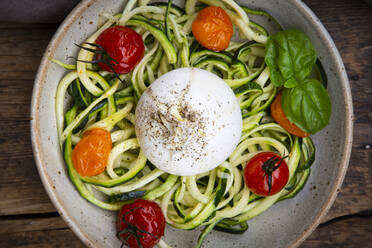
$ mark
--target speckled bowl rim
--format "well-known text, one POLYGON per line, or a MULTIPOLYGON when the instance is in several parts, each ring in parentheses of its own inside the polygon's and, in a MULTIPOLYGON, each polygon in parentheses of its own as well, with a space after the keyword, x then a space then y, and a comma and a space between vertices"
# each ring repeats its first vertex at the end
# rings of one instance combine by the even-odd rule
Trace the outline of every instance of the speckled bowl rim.
MULTIPOLYGON (((73 219, 69 213, 68 209, 65 209, 63 202, 52 188, 52 183, 51 179, 47 174, 46 164, 41 154, 41 144, 42 142, 40 134, 39 125, 40 120, 38 116, 42 90, 50 63, 48 57, 54 54, 61 41, 71 26, 85 10, 98 0, 86 0, 79 3, 67 17, 60 26, 52 38, 41 61, 35 80, 32 96, 31 109, 31 137, 34 156, 41 179, 49 197, 59 213, 67 224, 80 239, 89 247, 99 247, 96 242, 88 238, 84 231, 79 229, 78 225, 73 219)), ((344 65, 340 55, 332 39, 327 31, 320 21, 308 6, 299 0, 292 0, 292 3, 308 21, 315 25, 321 35, 321 38, 330 52, 331 59, 336 63, 338 77, 339 75, 343 94, 346 103, 345 110, 345 127, 346 131, 345 138, 345 144, 342 156, 340 167, 327 200, 313 221, 309 228, 304 231, 289 247, 297 247, 315 230, 334 202, 339 191, 346 173, 351 153, 353 133, 353 109, 351 92, 348 79, 344 65)))

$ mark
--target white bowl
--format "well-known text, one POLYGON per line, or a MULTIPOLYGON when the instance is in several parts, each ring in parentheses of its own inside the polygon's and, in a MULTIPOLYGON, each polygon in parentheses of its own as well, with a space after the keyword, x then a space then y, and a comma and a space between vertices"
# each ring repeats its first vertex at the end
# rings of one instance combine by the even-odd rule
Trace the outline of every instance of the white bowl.
MULTIPOLYGON (((302 191, 295 197, 277 204, 261 215, 249 221, 249 230, 241 235, 232 235, 213 231, 205 240, 205 247, 296 247, 314 230, 331 206, 341 185, 348 165, 352 142, 352 121, 353 117, 350 87, 342 60, 331 38, 319 20, 305 4, 298 0, 247 0, 237 2, 254 8, 267 10, 286 28, 299 28, 309 36, 325 68, 328 79, 328 88, 333 108, 329 125, 313 137, 317 149, 316 158, 309 181, 302 191), (316 186, 316 190, 310 190, 311 186, 316 186)), ((126 5, 124 0, 88 0, 80 3, 63 22, 53 37, 41 62, 33 90, 31 113, 31 132, 34 155, 42 181, 53 203, 66 222, 84 243, 92 247, 120 247, 120 242, 115 236, 115 213, 102 210, 83 199, 75 189, 68 177, 58 142, 54 105, 57 84, 66 71, 49 61, 48 56, 66 60, 68 56, 75 56, 77 50, 73 43, 80 43, 96 30, 98 15, 101 11, 116 13, 126 5)), ((200 231, 185 231, 166 228, 165 241, 175 247, 192 247, 200 231)))

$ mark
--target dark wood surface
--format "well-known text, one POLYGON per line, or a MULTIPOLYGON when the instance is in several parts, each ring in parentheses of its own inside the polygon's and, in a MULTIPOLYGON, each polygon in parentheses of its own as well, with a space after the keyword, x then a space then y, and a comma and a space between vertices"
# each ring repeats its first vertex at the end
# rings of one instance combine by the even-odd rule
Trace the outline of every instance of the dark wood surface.
MULTIPOLYGON (((32 24, 0 23, 0 189, 0 247, 83 247, 83 245, 61 219, 46 194, 38 175, 31 149, 29 120, 31 95, 35 74, 42 55, 49 41, 59 24, 32 24)), ((347 69, 352 91, 355 116, 354 139, 352 154, 348 171, 342 188, 333 206, 321 224, 309 238, 300 247, 372 247, 372 170, 372 149, 366 149, 366 145, 372 143, 372 7, 360 0, 307 0, 305 1, 321 20, 333 38, 341 54, 347 69)))

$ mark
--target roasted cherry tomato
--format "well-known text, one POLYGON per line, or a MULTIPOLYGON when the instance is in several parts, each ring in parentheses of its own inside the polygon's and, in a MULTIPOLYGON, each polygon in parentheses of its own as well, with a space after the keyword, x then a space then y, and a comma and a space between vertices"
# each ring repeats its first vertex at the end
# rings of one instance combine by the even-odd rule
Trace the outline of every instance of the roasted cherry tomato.
POLYGON ((287 164, 284 159, 277 154, 273 152, 262 152, 259 153, 249 160, 244 169, 244 175, 246 186, 254 193, 261 196, 268 196, 276 194, 284 188, 288 181, 289 175, 289 170, 287 164))
POLYGON ((82 139, 77 143, 72 152, 72 161, 77 172, 82 176, 93 176, 97 175, 101 173, 105 170, 107 163, 109 154, 111 150, 112 146, 112 142, 110 132, 100 128, 95 128, 85 132, 82 139))
POLYGON ((165 219, 161 209, 155 202, 150 201, 141 199, 138 199, 132 203, 124 205, 121 209, 118 216, 116 225, 119 239, 125 244, 132 248, 140 248, 138 247, 149 248, 155 246, 159 242, 160 238, 164 235, 165 223, 165 219))
POLYGON ((275 121, 281 126, 288 132, 299 137, 305 137, 309 136, 309 134, 303 131, 293 123, 289 121, 284 112, 282 108, 281 101, 281 93, 278 93, 270 107, 271 111, 271 114, 275 121))
MULTIPOLYGON (((111 61, 112 64, 118 63, 112 67, 116 73, 121 74, 125 74, 130 72, 143 57, 144 53, 144 44, 141 36, 135 31, 127 27, 121 26, 114 26, 107 29, 100 34, 96 41, 97 44, 102 46, 107 52, 110 57, 116 61, 111 61)), ((109 66, 105 63, 101 63, 97 64, 104 70, 108 71, 112 71, 109 66)), ((101 59, 102 54, 97 54, 97 60, 101 59)))
POLYGON ((208 49, 216 51, 221 51, 227 48, 229 44, 231 38, 233 34, 233 28, 232 23, 229 17, 225 11, 221 7, 211 6, 204 9, 199 12, 196 19, 192 25, 192 31, 195 38, 201 45, 208 49))

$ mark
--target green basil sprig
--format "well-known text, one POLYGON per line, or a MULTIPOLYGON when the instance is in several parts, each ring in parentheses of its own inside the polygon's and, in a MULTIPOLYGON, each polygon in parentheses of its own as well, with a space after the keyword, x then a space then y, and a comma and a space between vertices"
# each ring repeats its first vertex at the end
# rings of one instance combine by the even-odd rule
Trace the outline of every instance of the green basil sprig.
POLYGON ((311 133, 315 133, 323 128, 328 124, 331 112, 331 103, 327 91, 318 80, 308 78, 316 61, 316 52, 309 38, 299 30, 291 29, 282 31, 274 35, 269 37, 266 50, 265 61, 270 70, 270 78, 273 84, 278 87, 283 86, 282 97, 282 107, 287 118, 304 131, 311 133))

